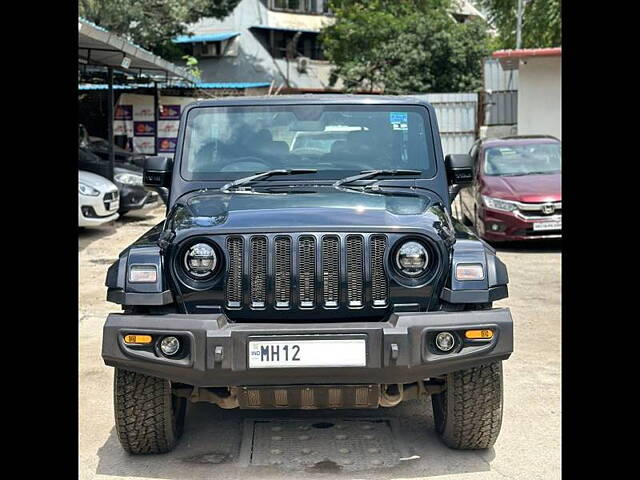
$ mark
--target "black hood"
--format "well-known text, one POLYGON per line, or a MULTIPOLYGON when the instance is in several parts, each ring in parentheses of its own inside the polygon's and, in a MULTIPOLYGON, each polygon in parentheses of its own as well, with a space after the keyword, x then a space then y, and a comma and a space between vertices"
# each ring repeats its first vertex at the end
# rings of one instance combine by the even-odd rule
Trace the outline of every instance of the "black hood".
POLYGON ((207 233, 301 231, 339 230, 381 231, 415 231, 439 229, 444 225, 444 230, 452 229, 444 207, 433 192, 404 189, 385 189, 378 192, 370 191, 364 192, 330 186, 299 186, 291 187, 262 189, 251 193, 223 193, 218 190, 203 190, 189 193, 179 199, 168 218, 167 228, 175 231, 178 236, 207 233))

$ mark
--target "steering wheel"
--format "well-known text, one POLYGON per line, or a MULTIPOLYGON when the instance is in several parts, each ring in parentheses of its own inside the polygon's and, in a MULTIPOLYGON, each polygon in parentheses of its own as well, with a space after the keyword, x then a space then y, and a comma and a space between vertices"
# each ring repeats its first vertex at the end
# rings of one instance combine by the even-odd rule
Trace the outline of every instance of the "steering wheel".
POLYGON ((266 170, 274 169, 274 166, 267 163, 261 158, 253 156, 240 156, 242 157, 228 158, 224 159, 220 162, 216 162, 216 167, 221 171, 251 171, 264 168, 266 170), (247 165, 247 167, 240 168, 241 163, 247 165))

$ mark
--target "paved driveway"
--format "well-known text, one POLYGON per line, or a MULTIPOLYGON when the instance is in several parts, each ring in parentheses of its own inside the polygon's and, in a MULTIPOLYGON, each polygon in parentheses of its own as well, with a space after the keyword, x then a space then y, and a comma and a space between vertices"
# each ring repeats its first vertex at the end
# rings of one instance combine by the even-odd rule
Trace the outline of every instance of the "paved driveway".
MULTIPOLYGON (((190 405, 181 442, 173 452, 164 455, 135 457, 125 454, 118 444, 113 421, 112 394, 113 369, 105 366, 100 358, 101 330, 107 312, 119 310, 119 306, 105 302, 104 278, 108 267, 122 249, 162 219, 164 210, 159 208, 143 216, 125 217, 113 226, 79 233, 80 311, 79 356, 80 399, 79 408, 80 443, 79 462, 81 479, 195 479, 300 478, 417 479, 437 477, 441 479, 560 479, 560 256, 558 243, 500 248, 500 257, 508 265, 510 280, 510 297, 495 304, 510 307, 515 323, 515 352, 504 365, 505 399, 502 432, 494 448, 485 451, 463 452, 450 450, 442 445, 435 434, 430 402, 411 401, 394 408, 365 411, 266 412, 227 410, 204 404, 190 405), (377 448, 359 445, 342 454, 346 458, 351 455, 352 461, 339 465, 330 461, 318 462, 312 469, 302 470, 287 451, 273 453, 274 448, 266 446, 266 466, 247 465, 247 447, 263 448, 252 438, 256 431, 252 426, 255 419, 274 422, 285 419, 291 421, 272 425, 344 425, 355 430, 367 424, 391 425, 394 441, 383 440, 377 448), (402 459, 390 466, 381 461, 391 443, 399 450, 402 459)), ((328 448, 332 446, 325 432, 311 428, 304 442, 328 448)), ((280 436, 293 435, 286 427, 280 436)))

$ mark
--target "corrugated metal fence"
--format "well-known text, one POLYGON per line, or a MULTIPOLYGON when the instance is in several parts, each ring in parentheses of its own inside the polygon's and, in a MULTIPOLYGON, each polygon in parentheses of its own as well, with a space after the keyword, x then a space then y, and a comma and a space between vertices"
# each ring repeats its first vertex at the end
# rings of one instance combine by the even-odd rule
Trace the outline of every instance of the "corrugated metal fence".
POLYGON ((517 107, 518 91, 500 91, 489 93, 487 92, 483 93, 483 97, 485 105, 485 116, 483 124, 491 126, 496 125, 513 125, 517 123, 517 107))
POLYGON ((436 113, 444 155, 451 153, 455 154, 468 152, 476 138, 476 123, 478 95, 474 93, 445 93, 443 94, 433 94, 415 95, 413 96, 426 101, 433 105, 436 113))
POLYGON ((499 91, 518 90, 518 70, 503 70, 498 59, 490 58, 486 58, 484 64, 484 89, 487 91, 499 91))
POLYGON ((496 125, 513 125, 517 123, 517 101, 518 79, 518 70, 503 70, 498 59, 489 58, 484 61, 484 91, 483 98, 484 106, 482 110, 484 111, 483 125, 493 126, 496 125))

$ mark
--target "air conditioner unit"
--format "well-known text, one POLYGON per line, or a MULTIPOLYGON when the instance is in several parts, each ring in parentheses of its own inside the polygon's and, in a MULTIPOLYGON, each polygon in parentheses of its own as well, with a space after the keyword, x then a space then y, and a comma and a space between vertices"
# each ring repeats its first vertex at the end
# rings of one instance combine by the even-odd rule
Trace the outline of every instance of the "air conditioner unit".
POLYGON ((297 69, 300 73, 304 73, 307 72, 308 67, 309 63, 309 58, 307 57, 298 57, 297 60, 297 69))

